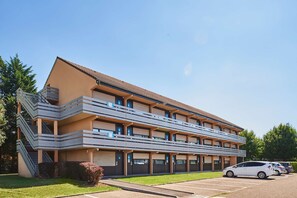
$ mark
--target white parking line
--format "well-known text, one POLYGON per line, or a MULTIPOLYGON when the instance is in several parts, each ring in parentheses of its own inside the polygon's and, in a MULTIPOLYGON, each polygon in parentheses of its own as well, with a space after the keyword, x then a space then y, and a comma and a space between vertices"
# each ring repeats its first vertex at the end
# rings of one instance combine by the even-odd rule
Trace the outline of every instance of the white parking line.
POLYGON ((232 185, 220 184, 216 184, 204 183, 200 183, 199 181, 198 186, 200 184, 204 185, 208 185, 219 186, 232 187, 238 187, 236 188, 240 187, 240 188, 243 186, 238 186, 241 184, 237 185, 232 185))
POLYGON ((233 179, 231 178, 227 179, 219 179, 220 181, 231 182, 241 183, 246 184, 250 184, 255 185, 265 183, 269 181, 265 181, 253 182, 240 180, 236 178, 233 179))
POLYGON ((181 185, 186 187, 189 188, 195 189, 210 190, 216 191, 227 192, 231 192, 233 191, 227 190, 218 189, 212 188, 206 188, 196 187, 185 185, 181 185))
POLYGON ((91 195, 86 194, 85 196, 84 194, 84 196, 92 198, 99 198, 91 195))

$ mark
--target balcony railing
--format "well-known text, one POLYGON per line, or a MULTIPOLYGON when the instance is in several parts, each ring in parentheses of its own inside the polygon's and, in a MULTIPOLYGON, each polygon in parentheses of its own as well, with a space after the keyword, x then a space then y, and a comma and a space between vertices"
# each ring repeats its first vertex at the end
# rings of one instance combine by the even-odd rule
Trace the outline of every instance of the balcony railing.
POLYGON ((107 133, 88 131, 85 130, 73 132, 66 134, 62 135, 44 134, 36 134, 32 129, 25 121, 21 115, 18 116, 17 124, 20 128, 33 149, 54 150, 58 149, 85 148, 92 148, 115 149, 125 150, 148 151, 152 151, 170 153, 188 153, 199 154, 214 155, 237 156, 245 157, 245 151, 229 148, 225 148, 221 147, 179 142, 155 139, 138 137, 133 136, 119 135, 115 135, 111 138, 107 133))
POLYGON ((147 125, 169 130, 186 132, 190 133, 194 135, 199 135, 219 139, 235 142, 242 143, 244 144, 246 142, 245 138, 237 135, 221 131, 216 130, 209 128, 186 122, 154 114, 123 106, 104 101, 97 99, 84 96, 80 97, 69 102, 61 106, 58 106, 40 102, 39 101, 34 103, 30 98, 32 96, 18 89, 18 101, 22 103, 23 107, 28 111, 32 118, 40 118, 58 120, 63 120, 70 117, 74 116, 80 113, 86 113, 119 120, 147 125))

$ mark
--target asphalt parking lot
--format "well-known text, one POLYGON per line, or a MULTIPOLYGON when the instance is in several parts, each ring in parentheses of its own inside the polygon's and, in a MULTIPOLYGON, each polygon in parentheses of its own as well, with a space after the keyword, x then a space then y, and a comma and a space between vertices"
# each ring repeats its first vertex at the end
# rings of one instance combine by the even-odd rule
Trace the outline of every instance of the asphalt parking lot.
MULTIPOLYGON (((244 177, 230 178, 224 177, 218 178, 193 181, 162 185, 156 187, 168 189, 183 191, 195 193, 187 198, 206 198, 210 197, 221 198, 249 198, 253 197, 266 198, 282 197, 289 198, 297 198, 297 174, 289 174, 291 175, 272 176, 267 179, 259 179, 255 177, 244 177)), ((124 190, 117 190, 119 191, 114 191, 102 193, 89 194, 85 195, 75 196, 73 197, 82 198, 98 198, 96 197, 105 198, 113 197, 124 198, 129 198, 133 197, 138 198, 148 198, 163 197, 155 195, 137 192, 128 191, 124 190)))
MULTIPOLYGON (((238 197, 242 198, 247 197, 259 197, 263 198, 268 197, 273 197, 275 194, 274 190, 281 182, 284 187, 290 183, 294 183, 296 192, 297 190, 297 175, 292 175, 273 176, 263 180, 253 177, 245 177, 229 178, 225 177, 219 178, 194 181, 172 184, 157 186, 164 188, 184 191, 191 192, 196 195, 192 197, 199 197, 203 198, 210 197, 238 197), (260 191, 265 191, 261 194, 260 191), (248 193, 245 192, 248 191, 248 193)), ((284 195, 285 188, 283 188, 278 191, 278 193, 284 195)), ((293 197, 297 197, 297 191, 294 195, 293 197)), ((292 196, 277 196, 280 197, 290 197, 292 196)))

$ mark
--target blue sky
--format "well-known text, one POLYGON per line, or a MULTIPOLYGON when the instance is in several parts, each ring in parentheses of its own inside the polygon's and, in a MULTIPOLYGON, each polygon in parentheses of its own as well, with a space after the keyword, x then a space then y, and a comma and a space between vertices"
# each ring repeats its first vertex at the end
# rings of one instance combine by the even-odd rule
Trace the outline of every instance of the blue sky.
POLYGON ((183 1, 165 0, 103 1, 97 0, 69 1, 29 1, 1 0, 0 26, 0 56, 6 60, 18 53, 23 62, 32 66, 37 76, 38 88, 42 87, 57 55, 61 57, 92 68, 98 71, 194 106, 217 115, 245 128, 254 130, 258 136, 261 136, 275 125, 288 122, 297 127, 297 27, 297 1, 236 0, 232 1, 224 0, 183 1))

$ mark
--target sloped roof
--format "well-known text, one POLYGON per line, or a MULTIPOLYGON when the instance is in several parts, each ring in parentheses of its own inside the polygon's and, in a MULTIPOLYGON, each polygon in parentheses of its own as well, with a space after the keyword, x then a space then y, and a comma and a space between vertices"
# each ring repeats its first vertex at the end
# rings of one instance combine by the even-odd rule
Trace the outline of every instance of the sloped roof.
POLYGON ((148 98, 154 101, 165 104, 172 107, 181 109, 190 113, 194 113, 209 119, 229 125, 241 130, 243 130, 244 129, 230 122, 219 117, 199 109, 185 104, 180 102, 161 95, 131 84, 115 78, 101 73, 93 70, 89 68, 85 67, 64 59, 59 57, 56 58, 59 59, 63 61, 73 67, 95 79, 101 84, 104 85, 108 85, 114 87, 132 94, 148 98))

